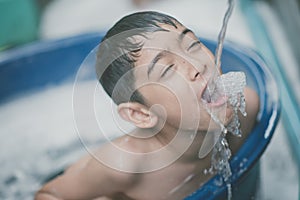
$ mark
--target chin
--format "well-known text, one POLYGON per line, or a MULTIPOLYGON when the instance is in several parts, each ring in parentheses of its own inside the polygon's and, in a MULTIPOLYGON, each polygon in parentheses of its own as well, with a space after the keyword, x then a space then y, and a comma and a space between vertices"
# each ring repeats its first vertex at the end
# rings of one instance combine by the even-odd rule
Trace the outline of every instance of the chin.
MULTIPOLYGON (((222 124, 226 127, 233 119, 234 113, 233 109, 231 107, 227 107, 225 111, 220 112, 218 118, 222 124)), ((215 130, 220 129, 220 125, 217 123, 212 120, 214 119, 210 119, 214 122, 213 125, 211 125, 210 129, 213 130, 215 130)))

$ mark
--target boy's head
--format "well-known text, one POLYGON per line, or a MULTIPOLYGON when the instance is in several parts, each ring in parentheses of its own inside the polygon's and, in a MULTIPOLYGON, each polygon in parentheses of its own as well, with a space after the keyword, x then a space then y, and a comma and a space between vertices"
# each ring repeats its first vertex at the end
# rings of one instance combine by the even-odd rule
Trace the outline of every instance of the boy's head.
POLYGON ((128 101, 144 103, 144 100, 142 96, 134 87, 135 82, 135 78, 131 71, 135 67, 135 63, 143 46, 142 42, 134 40, 133 37, 138 36, 147 37, 146 34, 152 33, 158 31, 165 31, 160 25, 163 24, 167 24, 175 27, 179 23, 175 18, 161 13, 149 11, 150 12, 142 12, 136 13, 126 16, 117 22, 106 34, 102 40, 99 49, 96 68, 99 80, 105 90, 117 105, 128 101), (128 77, 124 80, 124 84, 120 84, 120 88, 116 91, 116 85, 118 81, 123 80, 122 77, 128 72, 128 77), (112 95, 114 91, 116 95, 112 95))
POLYGON ((205 105, 217 110, 230 111, 225 113, 222 117, 226 123, 230 118, 232 112, 223 106, 227 103, 223 98, 216 102, 204 105, 203 100, 208 100, 203 94, 207 87, 207 84, 213 73, 214 67, 214 61, 212 53, 200 42, 193 32, 185 27, 174 18, 164 14, 156 12, 140 12, 126 16, 116 23, 107 33, 100 44, 97 56, 97 60, 96 69, 99 80, 105 90, 119 107, 119 111, 122 117, 132 122, 139 127, 144 128, 149 128, 155 126, 161 117, 165 119, 164 124, 167 123, 172 127, 176 126, 185 129, 194 129, 207 130, 210 122, 210 115, 206 112, 205 105), (201 112, 201 121, 199 114, 201 112))

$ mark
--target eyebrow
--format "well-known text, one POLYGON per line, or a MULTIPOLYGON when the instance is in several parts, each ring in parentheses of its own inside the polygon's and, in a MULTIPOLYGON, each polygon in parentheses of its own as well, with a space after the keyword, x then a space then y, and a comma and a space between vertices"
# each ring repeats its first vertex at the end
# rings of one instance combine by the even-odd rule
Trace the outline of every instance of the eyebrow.
POLYGON ((193 33, 191 30, 186 28, 187 29, 185 29, 181 32, 179 36, 179 40, 182 41, 184 37, 187 33, 193 33))

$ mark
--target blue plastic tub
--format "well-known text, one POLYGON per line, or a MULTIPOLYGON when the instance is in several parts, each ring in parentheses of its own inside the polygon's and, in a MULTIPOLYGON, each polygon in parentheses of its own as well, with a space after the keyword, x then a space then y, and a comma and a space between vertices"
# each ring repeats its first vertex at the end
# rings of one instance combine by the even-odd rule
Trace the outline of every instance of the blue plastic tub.
MULTIPOLYGON (((99 42, 104 34, 93 33, 55 41, 41 42, 33 44, 17 49, 5 52, 0 55, 0 103, 6 102, 12 98, 16 98, 32 90, 40 89, 49 84, 57 84, 67 79, 74 79, 77 71, 81 63, 87 55, 99 42)), ((265 63, 259 55, 253 51, 233 44, 226 44, 223 51, 222 66, 223 72, 232 71, 245 71, 248 85, 256 90, 260 97, 260 102, 261 106, 259 116, 259 121, 240 150, 232 158, 230 163, 232 167, 233 175, 231 180, 233 189, 233 197, 246 199, 254 194, 259 172, 259 160, 271 139, 278 120, 280 107, 277 88, 273 77, 265 63)), ((215 176, 195 192, 186 198, 187 200, 198 199, 225 199, 227 195, 227 191, 226 186, 219 181, 221 177, 215 176)), ((214 52, 217 42, 204 39, 200 40, 214 52)))

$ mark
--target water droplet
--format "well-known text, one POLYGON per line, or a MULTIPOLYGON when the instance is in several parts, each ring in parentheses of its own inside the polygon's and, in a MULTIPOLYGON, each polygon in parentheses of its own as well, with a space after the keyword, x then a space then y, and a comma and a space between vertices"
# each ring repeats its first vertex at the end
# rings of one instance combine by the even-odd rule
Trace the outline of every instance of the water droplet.
POLYGON ((227 195, 227 199, 230 200, 232 197, 232 188, 230 183, 226 183, 228 184, 225 186, 227 186, 227 190, 228 194, 227 195))

